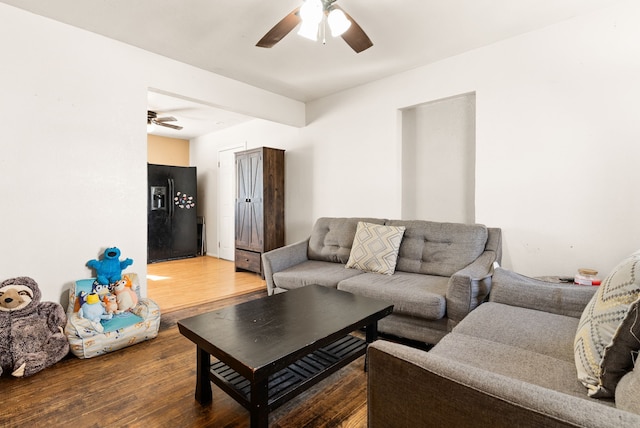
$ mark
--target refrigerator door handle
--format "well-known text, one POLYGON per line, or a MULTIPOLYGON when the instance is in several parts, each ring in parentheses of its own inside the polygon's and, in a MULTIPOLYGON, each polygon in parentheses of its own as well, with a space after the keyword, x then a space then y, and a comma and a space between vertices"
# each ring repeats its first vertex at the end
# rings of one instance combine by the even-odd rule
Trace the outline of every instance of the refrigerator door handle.
POLYGON ((166 180, 168 181, 169 192, 169 199, 168 203, 169 207, 169 217, 173 219, 175 206, 174 201, 174 181, 171 177, 166 180))

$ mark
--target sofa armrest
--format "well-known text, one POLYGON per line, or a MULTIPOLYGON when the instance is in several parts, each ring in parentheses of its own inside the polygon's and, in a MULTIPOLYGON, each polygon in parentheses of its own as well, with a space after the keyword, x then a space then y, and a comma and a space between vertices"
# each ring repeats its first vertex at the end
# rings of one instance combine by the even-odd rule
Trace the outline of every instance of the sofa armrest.
POLYGON ((491 228, 491 226, 488 230, 488 235, 487 242, 485 250, 494 252, 496 256, 496 260, 495 260, 498 264, 502 264, 502 232, 500 228, 491 228))
POLYGON ((494 273, 490 301, 500 303, 562 315, 580 318, 585 307, 599 287, 581 286, 570 284, 553 283, 528 277, 502 268, 497 268, 494 273))
POLYGON ((640 426, 640 416, 619 410, 588 399, 572 396, 467 365, 427 352, 395 343, 378 340, 368 347, 368 424, 369 428, 430 426, 457 427, 469 426, 480 427, 627 427, 640 426))
POLYGON ((486 298, 491 290, 492 284, 492 278, 493 264, 496 260, 496 253, 493 251, 485 251, 471 264, 451 276, 446 293, 446 308, 449 325, 449 329, 453 328, 460 321, 470 312, 482 303, 486 298))
POLYGON ((309 243, 309 238, 302 241, 272 250, 262 254, 263 267, 267 286, 268 295, 272 295, 276 288, 273 279, 273 274, 308 260, 307 252, 309 243))

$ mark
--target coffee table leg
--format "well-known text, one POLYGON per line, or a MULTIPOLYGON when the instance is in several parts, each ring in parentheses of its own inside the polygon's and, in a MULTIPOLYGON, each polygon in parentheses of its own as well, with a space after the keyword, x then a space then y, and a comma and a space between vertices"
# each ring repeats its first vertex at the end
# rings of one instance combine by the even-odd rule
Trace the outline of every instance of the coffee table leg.
POLYGON ((261 381, 252 383, 251 388, 251 404, 250 417, 251 421, 250 424, 251 428, 268 428, 268 378, 261 381))
POLYGON ((210 404, 212 400, 212 392, 209 374, 211 365, 210 355, 205 351, 199 347, 197 349, 197 374, 195 398, 202 405, 210 404))
MULTIPOLYGON (((371 324, 367 325, 365 329, 367 345, 373 342, 378 339, 377 321, 376 321, 371 324)), ((364 371, 366 372, 368 369, 368 351, 365 355, 364 371)))
POLYGON ((366 326, 366 340, 367 344, 369 344, 378 339, 377 321, 374 322, 366 326))

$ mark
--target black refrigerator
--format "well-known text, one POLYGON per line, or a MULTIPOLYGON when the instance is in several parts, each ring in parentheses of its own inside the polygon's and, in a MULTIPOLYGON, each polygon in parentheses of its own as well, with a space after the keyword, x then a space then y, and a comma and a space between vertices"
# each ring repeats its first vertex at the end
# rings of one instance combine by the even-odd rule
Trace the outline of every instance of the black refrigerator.
POLYGON ((197 183, 195 167, 181 167, 162 165, 148 164, 148 263, 191 257, 195 257, 197 253, 197 226, 196 203, 197 183))

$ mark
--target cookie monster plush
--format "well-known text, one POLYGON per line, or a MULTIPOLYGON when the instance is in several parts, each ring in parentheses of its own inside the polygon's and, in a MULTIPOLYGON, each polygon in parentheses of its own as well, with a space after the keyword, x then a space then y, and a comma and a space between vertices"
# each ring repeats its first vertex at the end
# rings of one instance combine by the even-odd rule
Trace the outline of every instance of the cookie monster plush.
POLYGON ((121 274, 124 269, 133 263, 133 259, 127 258, 121 262, 119 259, 121 252, 117 247, 113 247, 105 249, 103 260, 101 261, 94 259, 88 261, 87 266, 96 270, 96 278, 99 283, 105 285, 112 284, 118 281, 122 278, 121 274))

